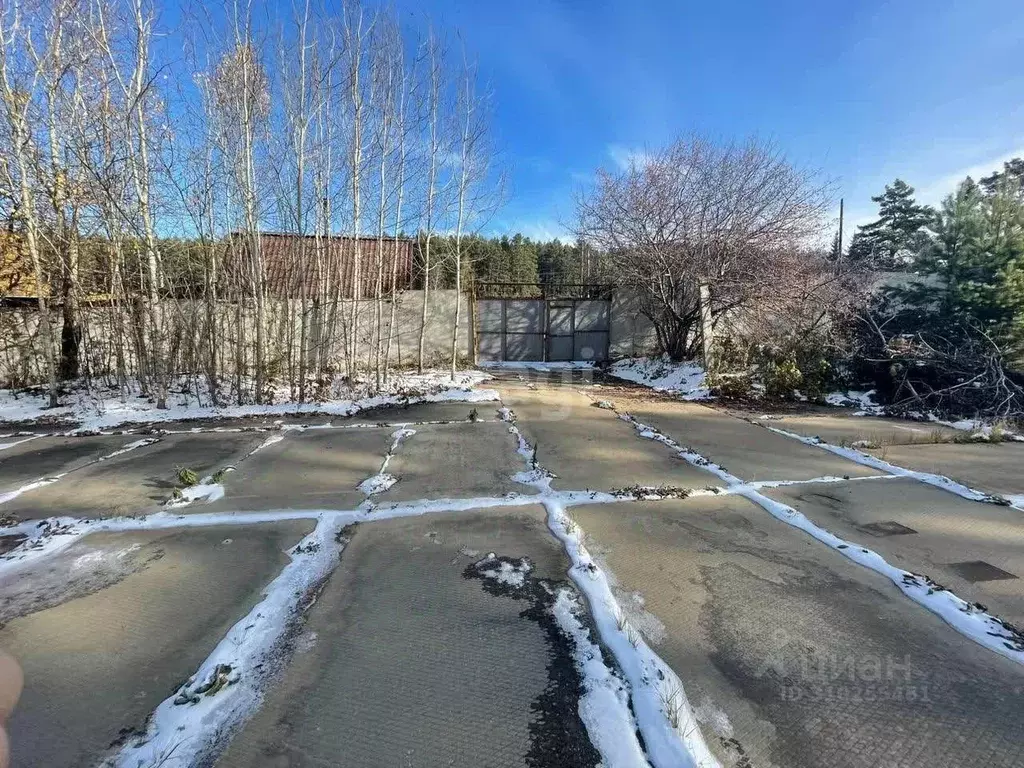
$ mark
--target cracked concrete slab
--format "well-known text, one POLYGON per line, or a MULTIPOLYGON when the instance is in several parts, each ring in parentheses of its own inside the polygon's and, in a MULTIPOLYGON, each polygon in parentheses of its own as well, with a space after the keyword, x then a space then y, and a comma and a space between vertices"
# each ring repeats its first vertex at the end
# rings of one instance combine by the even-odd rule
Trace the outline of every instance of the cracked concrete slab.
POLYGON ((275 509, 354 509, 367 498, 357 487, 362 481, 378 472, 390 445, 392 428, 370 428, 365 429, 315 429, 279 433, 283 439, 262 449, 224 477, 225 497, 211 504, 194 504, 183 509, 187 512, 238 511, 259 511, 275 509))
POLYGON ((406 501, 418 499, 496 497, 511 493, 535 494, 534 488, 513 481, 512 476, 525 468, 523 458, 516 452, 517 442, 505 423, 496 421, 461 424, 415 426, 416 433, 402 442, 386 470, 399 481, 385 492, 374 497, 382 501, 406 501))
POLYGON ((570 387, 538 389, 510 385, 502 387, 503 402, 516 413, 517 425, 527 439, 538 448, 538 462, 556 475, 551 487, 561 490, 611 490, 639 485, 696 488, 723 485, 718 478, 689 464, 661 445, 639 438, 635 429, 612 411, 595 407, 591 399, 570 387))
POLYGON ((157 442, 109 459, 82 467, 54 483, 25 493, 3 505, 2 512, 24 519, 37 519, 55 516, 71 516, 81 518, 103 518, 135 515, 157 510, 171 498, 173 489, 180 484, 176 476, 179 468, 190 468, 200 477, 237 461, 265 439, 264 433, 243 432, 239 433, 187 433, 162 435, 157 442))
POLYGON ((296 641, 297 651, 258 712, 240 732, 217 764, 218 768, 343 765, 352 768, 399 766, 406 768, 479 768, 483 766, 578 766, 595 764, 578 758, 574 745, 580 734, 578 717, 564 716, 546 723, 543 696, 551 685, 551 651, 544 631, 525 614, 530 607, 523 601, 488 593, 477 578, 466 578, 466 568, 490 552, 514 558, 529 557, 533 576, 562 581, 569 564, 561 546, 547 531, 542 507, 490 510, 360 524, 296 641), (544 728, 555 728, 561 735, 556 752, 541 737, 544 728))
POLYGON ((1019 710, 1024 700, 1024 672, 1019 665, 957 634, 938 617, 907 601, 892 584, 781 522, 742 497, 712 496, 676 500, 576 507, 569 511, 587 534, 587 546, 615 577, 618 600, 662 630, 652 634, 641 620, 634 623, 681 678, 707 738, 726 767, 876 768, 881 765, 929 768, 971 765, 1018 766, 1024 759, 1024 744, 1019 737, 1019 710))
POLYGON ((858 477, 881 473, 813 446, 804 444, 711 408, 691 403, 619 398, 616 402, 620 409, 629 412, 640 421, 659 430, 745 481, 784 480, 805 480, 823 476, 858 477))
POLYGON ((0 632, 0 644, 17 658, 25 672, 25 690, 8 724, 13 763, 20 768, 92 767, 125 729, 142 728, 153 709, 195 671, 228 630, 259 600, 262 590, 289 560, 285 552, 313 528, 310 521, 281 524, 90 535, 61 556, 17 573, 23 599, 21 615, 6 622, 0 632), (35 579, 42 602, 33 604, 30 592, 35 579))
POLYGON ((888 462, 905 468, 942 475, 982 492, 1011 495, 1024 494, 1024 443, 1007 442, 996 444, 943 444, 892 446, 868 452, 888 462))
POLYGON ((907 478, 827 484, 805 484, 763 490, 764 494, 797 509, 818 525, 843 538, 874 550, 895 566, 926 575, 964 599, 986 605, 991 613, 1018 626, 1024 626, 1024 515, 1018 510, 993 504, 969 501, 932 486, 907 478), (1015 575, 1017 579, 969 581, 950 564, 983 561, 1015 575), (886 535, 889 528, 870 526, 893 521, 910 531, 886 535))

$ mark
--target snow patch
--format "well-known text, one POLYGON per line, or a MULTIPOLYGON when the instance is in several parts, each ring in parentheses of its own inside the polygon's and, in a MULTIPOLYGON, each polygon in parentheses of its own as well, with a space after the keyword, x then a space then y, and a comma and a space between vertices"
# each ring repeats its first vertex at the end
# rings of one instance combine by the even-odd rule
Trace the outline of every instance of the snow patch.
POLYGON ((389 489, 398 482, 398 478, 386 472, 389 464, 402 442, 416 434, 416 430, 403 426, 391 434, 392 442, 387 453, 384 458, 379 472, 363 481, 357 486, 358 490, 368 496, 381 493, 389 489))
POLYGON ((23 566, 52 555, 70 546, 89 531, 90 525, 72 518, 55 517, 42 520, 24 521, 15 525, 0 529, 2 535, 25 536, 25 540, 19 546, 0 556, 0 576, 19 569, 23 566))
MULTIPOLYGON (((353 387, 338 381, 329 388, 335 398, 316 403, 279 402, 274 404, 215 406, 196 394, 192 381, 186 377, 175 380, 167 409, 156 409, 149 397, 144 396, 137 382, 131 384, 123 395, 117 388, 89 389, 83 386, 73 390, 65 405, 49 409, 47 395, 41 392, 20 393, 12 390, 0 390, 0 422, 45 420, 79 424, 73 433, 97 431, 129 423, 152 424, 182 420, 321 413, 343 416, 350 416, 365 409, 425 402, 482 402, 499 400, 498 392, 490 389, 475 389, 490 376, 482 371, 461 371, 453 380, 447 372, 434 371, 421 374, 401 374, 392 378, 385 391, 370 395, 367 382, 359 382, 353 387)), ((275 399, 284 400, 290 395, 285 387, 273 393, 275 399)))
POLYGON ((145 438, 127 444, 120 449, 116 450, 111 453, 101 457, 97 461, 104 461, 127 453, 139 448, 144 447, 159 442, 160 438, 145 438))
POLYGON ((14 447, 20 444, 40 437, 40 435, 30 435, 21 439, 12 441, 0 442, 0 451, 14 447))
POLYGON ((78 572, 94 570, 102 564, 113 562, 119 562, 142 547, 138 544, 133 544, 119 550, 111 550, 101 549, 88 552, 77 557, 71 562, 69 570, 72 577, 78 572))
POLYGON ((284 435, 276 434, 268 437, 259 445, 258 445, 243 458, 248 458, 260 451, 268 447, 284 440, 284 435))
POLYGON ((629 358, 615 362, 610 366, 608 373, 622 379, 638 383, 656 390, 673 394, 684 400, 705 400, 711 397, 709 389, 706 384, 706 375, 704 369, 696 362, 675 363, 666 356, 660 358, 629 358))
POLYGON ((37 479, 15 489, 4 492, 0 492, 0 504, 8 502, 22 494, 31 490, 51 484, 63 477, 67 473, 62 473, 57 475, 45 478, 37 479))
POLYGON ((852 390, 832 392, 825 396, 825 402, 830 405, 838 407, 851 407, 859 409, 857 415, 881 415, 885 409, 875 402, 876 390, 872 389, 867 391, 852 390))
POLYGON ((622 614, 614 597, 608 577, 596 563, 581 541, 581 531, 566 513, 562 502, 554 493, 542 500, 548 512, 548 527, 563 544, 573 565, 569 573, 574 583, 586 597, 601 637, 616 659, 630 687, 636 722, 647 750, 647 756, 654 768, 681 768, 686 765, 701 768, 716 768, 720 765, 707 746, 688 701, 681 681, 672 669, 651 650, 641 635, 621 619, 622 614))
POLYGON ((511 423, 507 430, 517 441, 517 453, 523 458, 527 468, 514 474, 512 480, 518 483, 534 487, 543 492, 551 492, 550 483, 556 476, 537 463, 535 447, 531 445, 522 434, 515 422, 515 415, 510 411, 503 409, 508 415, 502 414, 502 420, 511 423))
POLYGON ((391 488, 399 479, 387 473, 379 473, 362 481, 357 487, 358 490, 368 496, 381 493, 391 488))
POLYGON ((717 707, 710 698, 704 697, 699 705, 695 710, 695 714, 699 722, 706 724, 715 734, 728 739, 733 738, 734 731, 730 721, 727 715, 721 708, 717 707))
POLYGON ((601 755, 602 765, 608 768, 648 768, 649 764, 636 737, 637 725, 629 706, 629 691, 623 680, 605 665, 600 648, 591 640, 589 631, 578 618, 584 609, 567 588, 559 590, 552 608, 553 615, 560 630, 570 641, 576 668, 580 674, 584 690, 578 706, 579 715, 585 726, 591 741, 601 755))
POLYGON ((170 500, 166 506, 170 508, 176 508, 186 506, 196 501, 204 500, 208 503, 216 501, 224 497, 225 489, 221 483, 213 482, 212 476, 205 478, 198 484, 180 489, 179 496, 170 500))
POLYGON ((493 551, 476 564, 483 576, 497 581, 502 584, 518 588, 524 586, 527 574, 531 571, 532 567, 527 559, 523 558, 514 562, 498 559, 493 551), (497 563, 498 568, 481 568, 492 562, 497 563))

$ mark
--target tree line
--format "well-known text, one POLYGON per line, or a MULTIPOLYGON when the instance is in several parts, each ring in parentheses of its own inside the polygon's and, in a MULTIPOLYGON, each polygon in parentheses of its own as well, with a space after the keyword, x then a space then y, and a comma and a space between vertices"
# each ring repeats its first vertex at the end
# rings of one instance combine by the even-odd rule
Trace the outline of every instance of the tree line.
POLYGON ((937 209, 917 203, 912 187, 898 178, 873 200, 880 206, 878 219, 858 229, 842 259, 865 268, 908 273, 914 276, 883 287, 861 314, 857 335, 858 367, 878 384, 891 402, 905 408, 930 408, 959 413, 984 413, 1018 420, 1024 413, 1024 159, 1014 158, 993 174, 976 181, 967 176, 937 209))
POLYGON ((818 173, 794 165, 770 141, 723 142, 685 135, 667 146, 636 155, 627 167, 598 170, 596 184, 577 195, 578 237, 599 251, 599 274, 637 296, 637 308, 654 326, 660 348, 677 361, 703 357, 721 394, 744 397, 758 387, 775 396, 821 396, 836 386, 873 386, 894 410, 1019 419, 1024 417, 1024 160, 1016 159, 982 180, 965 179, 937 210, 915 201, 913 187, 898 179, 877 196, 878 219, 858 228, 847 249, 842 246, 832 218, 832 185, 818 173))
MULTIPOLYGON (((475 292, 495 296, 575 295, 581 287, 599 279, 597 270, 600 254, 580 241, 563 243, 560 239, 546 240, 535 240, 518 233, 513 235, 492 236, 474 235, 466 238, 463 246, 465 285, 472 285, 475 292)), ((439 287, 454 288, 454 273, 450 267, 439 274, 436 280, 439 287)), ((416 275, 422 274, 423 252, 419 246, 420 238, 415 249, 416 275)))
MULTIPOLYGON (((395 13, 351 0, 312 0, 284 6, 227 0, 220 4, 183 4, 177 28, 161 27, 164 0, 12 0, 0 7, 0 214, 31 272, 40 316, 32 341, 55 404, 59 380, 107 372, 119 383, 137 379, 162 408, 173 375, 183 370, 204 376, 214 403, 227 380, 233 399, 264 401, 272 374, 284 371, 296 400, 306 400, 310 383, 366 368, 379 388, 389 377, 395 310, 394 258, 401 232, 418 232, 419 283, 424 294, 417 363, 424 365, 424 341, 435 274, 455 287, 464 286, 467 243, 501 199, 501 177, 491 147, 489 127, 492 98, 462 40, 428 23, 410 29, 395 13), (293 288, 278 302, 269 292, 261 232, 294 233, 300 243, 290 268, 293 288), (357 238, 349 264, 339 264, 330 241, 339 234, 357 238), (86 311, 87 283, 103 285, 104 313, 86 311), (85 362, 110 360, 109 370, 84 370, 85 362), (345 295, 337 275, 349 269, 351 292, 345 295), (222 274, 230 258, 237 279, 225 283, 222 274), (364 360, 357 353, 368 340, 370 351, 364 360)), ((450 365, 454 375, 462 317, 459 303, 450 331, 450 365)))

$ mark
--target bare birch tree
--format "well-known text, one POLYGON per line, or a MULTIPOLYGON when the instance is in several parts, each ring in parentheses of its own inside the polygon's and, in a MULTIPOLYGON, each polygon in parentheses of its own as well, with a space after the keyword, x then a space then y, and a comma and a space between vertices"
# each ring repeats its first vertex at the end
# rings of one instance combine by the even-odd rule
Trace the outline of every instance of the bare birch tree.
POLYGON ((393 343, 396 337, 396 320, 399 297, 398 277, 401 241, 400 237, 404 222, 402 217, 408 174, 409 155, 410 151, 409 144, 418 127, 415 120, 410 120, 409 110, 417 95, 415 91, 417 83, 416 59, 413 59, 411 69, 407 69, 403 54, 398 65, 400 77, 395 111, 397 151, 397 177, 395 187, 395 212, 393 232, 390 281, 390 316, 388 326, 388 335, 385 352, 384 382, 387 382, 388 372, 391 364, 393 343))
POLYGON ((479 226, 500 199, 502 188, 500 180, 492 178, 492 157, 491 148, 487 141, 490 94, 479 90, 476 66, 468 60, 464 50, 462 72, 459 80, 456 106, 459 134, 457 146, 457 167, 455 171, 455 209, 454 232, 449 241, 452 246, 455 276, 456 304, 452 326, 450 378, 455 379, 459 361, 459 337, 462 315, 463 265, 467 258, 464 245, 466 234, 479 226))
POLYGON ((422 249, 423 259, 422 310, 418 346, 418 372, 423 373, 430 293, 431 247, 439 211, 440 177, 443 165, 446 140, 446 125, 442 122, 445 98, 445 61, 447 54, 445 44, 432 27, 428 31, 425 43, 426 77, 425 97, 427 142, 427 172, 423 219, 422 249))
POLYGON ((33 30, 27 25, 23 3, 13 2, 0 7, 0 86, 3 90, 3 110, 14 164, 5 163, 4 168, 11 172, 10 187, 17 190, 18 215, 24 224, 26 245, 33 268, 39 312, 39 323, 44 346, 43 355, 49 387, 49 402, 51 407, 58 406, 57 387, 57 373, 54 357, 55 345, 48 307, 47 284, 44 275, 36 194, 31 173, 32 158, 35 154, 32 119, 33 97, 42 75, 38 67, 31 64, 30 52, 34 47, 33 30))
MULTIPOLYGON (((426 364, 432 295, 438 272, 454 263, 457 287, 464 283, 465 237, 480 224, 489 165, 485 150, 486 98, 479 97, 470 65, 456 79, 441 35, 431 29, 425 42, 412 47, 395 13, 363 7, 355 0, 332 6, 301 0, 279 26, 254 0, 229 0, 215 13, 193 4, 184 65, 159 42, 159 0, 12 0, 0 9, 0 183, 12 231, 35 275, 38 327, 31 367, 44 371, 56 404, 59 381, 113 375, 126 394, 136 383, 163 408, 172 384, 208 392, 210 401, 264 402, 275 384, 286 384, 290 398, 304 401, 321 396, 341 371, 351 384, 368 372, 375 388, 385 387, 401 348, 397 319, 407 269, 405 229, 417 230, 422 259, 423 300, 415 352, 420 369, 426 364), (281 254, 268 250, 274 228, 292 236, 281 254), (438 248, 438 232, 452 230, 451 247, 438 248)), ((459 303, 452 331, 453 366, 457 365, 463 306, 459 303)))

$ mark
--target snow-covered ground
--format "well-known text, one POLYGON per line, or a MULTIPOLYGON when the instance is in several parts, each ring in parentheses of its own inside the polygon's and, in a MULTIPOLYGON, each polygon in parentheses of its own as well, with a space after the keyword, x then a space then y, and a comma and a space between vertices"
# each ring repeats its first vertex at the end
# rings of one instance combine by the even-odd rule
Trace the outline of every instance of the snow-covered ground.
POLYGON ((608 372, 616 377, 644 385, 658 391, 674 394, 685 400, 704 400, 711 396, 705 381, 706 375, 702 367, 696 362, 675 363, 666 357, 658 358, 649 358, 641 357, 623 359, 612 364, 608 372))
MULTIPOLYGON (((834 392, 825 396, 825 402, 829 405, 854 409, 853 416, 887 416, 885 406, 876 402, 877 391, 872 389, 867 391, 851 390, 834 392)), ((918 413, 905 414, 920 421, 939 425, 970 433, 979 442, 991 440, 997 429, 991 422, 979 419, 945 420, 933 413, 918 413)), ((999 428, 1000 439, 1019 441, 1024 441, 1024 437, 1004 428, 999 428)))
POLYGON ((649 765, 636 736, 636 722, 629 706, 629 689, 621 678, 605 664, 600 648, 590 639, 590 632, 579 619, 585 610, 574 594, 563 588, 558 593, 552 612, 561 631, 572 643, 575 663, 582 679, 584 693, 579 704, 579 714, 595 746, 602 756, 602 765, 608 768, 629 768, 649 765))
MULTIPOLYGON (((684 400, 703 400, 712 399, 706 380, 705 371, 698 362, 677 363, 665 356, 649 358, 644 357, 619 360, 609 367, 608 372, 616 377, 644 385, 658 391, 676 395, 684 400)), ((886 407, 877 402, 876 390, 851 390, 829 392, 824 398, 825 403, 835 407, 851 409, 854 416, 886 416, 886 407)), ((924 422, 929 422, 972 433, 981 442, 990 439, 996 429, 991 423, 977 419, 944 420, 932 413, 920 413, 910 415, 924 422)), ((1024 442, 1024 436, 1002 428, 1000 439, 1024 442)), ((763 386, 755 382, 753 395, 760 397, 763 393, 763 386)), ((797 400, 806 402, 808 398, 795 390, 794 395, 797 400)))
POLYGON ((883 408, 874 401, 876 391, 872 389, 867 391, 854 390, 838 391, 830 393, 825 396, 825 402, 830 405, 838 407, 847 407, 857 409, 854 415, 879 415, 883 413, 883 408))
POLYGON ((396 374, 382 392, 370 394, 369 385, 361 382, 354 387, 339 384, 331 389, 332 398, 321 402, 296 403, 287 401, 288 390, 276 392, 274 403, 212 406, 203 387, 197 392, 180 381, 171 390, 167 409, 157 410, 151 398, 142 395, 136 384, 123 393, 115 389, 77 387, 65 396, 60 407, 50 409, 45 391, 38 389, 27 392, 0 389, 0 422, 28 422, 41 420, 77 426, 77 432, 109 429, 127 423, 160 423, 185 419, 221 418, 312 413, 347 416, 369 408, 405 403, 455 401, 480 402, 498 400, 495 390, 475 388, 490 376, 482 371, 460 371, 453 382, 447 372, 433 371, 422 374, 396 374))

